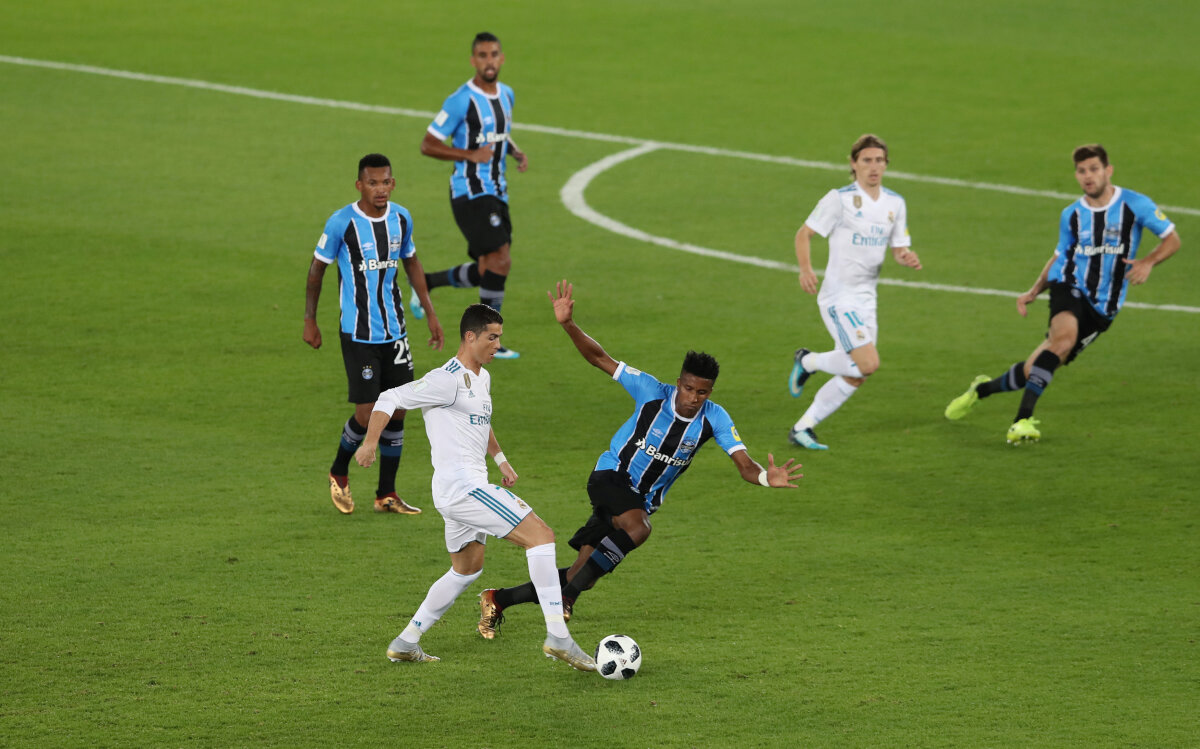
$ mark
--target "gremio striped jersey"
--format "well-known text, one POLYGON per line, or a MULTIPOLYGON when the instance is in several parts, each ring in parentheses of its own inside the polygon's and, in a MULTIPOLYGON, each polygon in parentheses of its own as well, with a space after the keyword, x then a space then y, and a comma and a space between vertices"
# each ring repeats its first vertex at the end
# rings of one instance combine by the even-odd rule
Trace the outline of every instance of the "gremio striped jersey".
POLYGON ((824 308, 834 304, 849 304, 874 308, 879 273, 889 247, 909 247, 911 242, 906 223, 906 203, 899 194, 881 186, 879 200, 874 200, 855 182, 843 188, 828 191, 804 222, 810 229, 829 240, 829 258, 818 296, 818 302, 824 308))
POLYGON ((507 185, 505 175, 508 140, 511 129, 514 94, 512 88, 497 81, 497 93, 491 96, 476 86, 473 81, 468 81, 446 99, 441 110, 426 130, 440 140, 452 138, 451 146, 459 149, 474 150, 487 145, 493 145, 493 157, 488 163, 478 164, 465 160, 456 161, 450 182, 452 199, 465 197, 471 199, 484 195, 492 195, 507 203, 507 185))
POLYGON ((1114 318, 1125 300, 1127 289, 1125 275, 1128 266, 1121 260, 1136 258, 1143 229, 1148 229, 1162 239, 1174 230, 1174 225, 1150 198, 1133 191, 1114 186, 1114 195, 1106 207, 1092 208, 1082 196, 1061 213, 1059 239, 1047 278, 1050 283, 1069 283, 1081 291, 1095 310, 1108 319, 1114 318))
POLYGON ((713 438, 730 455, 745 448, 729 415, 722 407, 711 401, 706 401, 696 416, 690 419, 678 415, 673 409, 677 386, 663 384, 651 375, 620 362, 612 377, 620 383, 636 402, 635 412, 613 436, 608 450, 601 455, 594 470, 613 470, 625 476, 634 490, 645 498, 645 510, 651 515, 659 508, 666 493, 677 478, 687 469, 697 451, 708 439, 713 438))
POLYGON ((354 341, 365 343, 388 343, 406 337, 402 300, 396 277, 402 266, 402 260, 414 256, 416 251, 412 239, 412 221, 410 213, 404 207, 389 202, 385 216, 375 219, 364 214, 355 202, 335 212, 328 221, 314 253, 316 258, 327 265, 337 262, 339 273, 340 330, 350 335, 354 341))
POLYGON ((435 503, 461 498, 477 487, 488 483, 488 475, 485 461, 491 428, 492 402, 490 395, 490 374, 483 367, 477 375, 455 357, 441 367, 427 372, 421 379, 383 392, 376 401, 374 410, 392 414, 398 409, 421 409, 430 446, 433 469, 432 487, 435 503))

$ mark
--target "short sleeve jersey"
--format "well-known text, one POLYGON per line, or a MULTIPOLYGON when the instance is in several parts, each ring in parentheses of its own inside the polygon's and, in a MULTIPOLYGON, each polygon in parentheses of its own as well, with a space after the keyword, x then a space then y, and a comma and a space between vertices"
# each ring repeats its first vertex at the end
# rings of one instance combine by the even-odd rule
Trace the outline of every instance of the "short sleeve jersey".
POLYGON ((663 384, 652 376, 620 362, 612 377, 635 399, 635 412, 612 437, 609 448, 599 458, 594 470, 613 470, 626 477, 634 491, 643 496, 647 513, 653 514, 660 506, 666 493, 674 482, 688 467, 700 447, 712 437, 729 455, 746 449, 729 414, 720 405, 707 400, 696 415, 689 419, 675 413, 674 404, 677 386, 663 384))
POLYGON ((492 403, 490 395, 490 374, 482 367, 477 375, 455 357, 439 368, 429 371, 421 379, 383 392, 376 402, 374 410, 392 414, 398 409, 421 409, 430 446, 433 469, 432 488, 435 501, 459 498, 489 480, 485 461, 491 428, 492 403))
POLYGON ((1147 228, 1162 239, 1174 231, 1174 225, 1149 197, 1115 186, 1113 197, 1105 207, 1094 208, 1082 197, 1064 209, 1060 218, 1059 239, 1047 278, 1050 283, 1068 283, 1081 291, 1095 310, 1107 319, 1113 319, 1125 300, 1127 289, 1125 274, 1128 266, 1123 261, 1136 259, 1143 230, 1147 228))
POLYGON ((874 307, 879 272, 889 247, 906 247, 911 245, 906 220, 906 203, 899 194, 881 187, 879 200, 874 200, 855 182, 843 188, 829 191, 819 202, 804 223, 813 231, 829 240, 829 258, 818 296, 819 303, 824 306, 836 303, 852 303, 874 307))
POLYGON ((401 295, 396 279, 403 259, 413 257, 416 252, 412 237, 412 220, 407 208, 389 202, 384 217, 372 218, 363 213, 356 202, 336 211, 327 222, 314 253, 316 258, 326 264, 338 263, 339 279, 340 330, 357 342, 378 344, 391 342, 407 337, 401 295))
POLYGON ((491 95, 477 87, 473 81, 468 81, 447 98, 427 130, 439 140, 452 139, 452 147, 473 151, 487 145, 493 146, 493 156, 489 162, 478 164, 466 160, 456 161, 450 181, 451 197, 472 199, 485 195, 491 195, 507 202, 506 158, 511 130, 514 95, 512 88, 497 81, 497 94, 491 95))

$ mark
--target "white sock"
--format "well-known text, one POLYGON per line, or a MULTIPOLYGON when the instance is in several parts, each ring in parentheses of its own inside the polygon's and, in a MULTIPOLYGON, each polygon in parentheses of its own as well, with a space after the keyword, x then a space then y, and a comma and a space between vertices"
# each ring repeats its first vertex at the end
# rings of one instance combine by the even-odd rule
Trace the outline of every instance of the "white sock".
POLYGON ((482 570, 470 575, 462 575, 451 569, 430 587, 426 597, 400 636, 405 641, 411 643, 418 642, 422 634, 428 631, 445 613, 463 591, 481 575, 482 570))
POLYGON ((818 391, 810 407, 794 426, 795 430, 811 429, 833 413, 855 393, 858 388, 841 377, 834 377, 824 384, 818 391))
POLYGON ((530 579, 533 583, 539 599, 549 634, 556 637, 569 637, 569 632, 564 621, 554 542, 528 548, 526 552, 530 579))
POLYGON ((820 371, 835 375, 854 377, 861 376, 859 369, 849 354, 839 349, 819 353, 811 353, 802 359, 802 365, 808 371, 820 371))

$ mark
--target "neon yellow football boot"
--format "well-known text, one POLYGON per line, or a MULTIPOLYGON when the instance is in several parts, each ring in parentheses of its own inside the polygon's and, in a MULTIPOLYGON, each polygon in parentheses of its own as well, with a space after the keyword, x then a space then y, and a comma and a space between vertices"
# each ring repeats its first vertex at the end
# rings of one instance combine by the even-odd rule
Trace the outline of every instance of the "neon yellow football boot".
POLYGON ((1011 445, 1018 445, 1025 442, 1037 442, 1040 438, 1041 434, 1037 427, 1040 421, 1031 417, 1018 420, 1011 425, 1007 432, 1007 443, 1011 445))
POLYGON ((988 375, 981 374, 974 379, 966 392, 952 400, 946 408, 944 413, 946 418, 952 420, 958 420, 964 417, 971 409, 979 399, 977 392, 978 387, 991 379, 988 375))

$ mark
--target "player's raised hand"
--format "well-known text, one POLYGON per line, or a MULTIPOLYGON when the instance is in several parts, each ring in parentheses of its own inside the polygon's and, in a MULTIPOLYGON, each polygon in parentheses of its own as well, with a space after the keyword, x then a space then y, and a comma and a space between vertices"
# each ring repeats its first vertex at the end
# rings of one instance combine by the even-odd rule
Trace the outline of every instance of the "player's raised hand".
POLYGON ((768 453, 767 479, 769 486, 773 488, 799 488, 794 482, 804 476, 799 470, 803 467, 793 459, 789 459, 785 464, 777 466, 774 463, 773 454, 768 453))
POLYGON ((557 283, 554 291, 548 291, 548 296, 553 304, 556 319, 560 324, 564 324, 572 320, 574 302, 572 297, 573 285, 564 280, 557 283))

